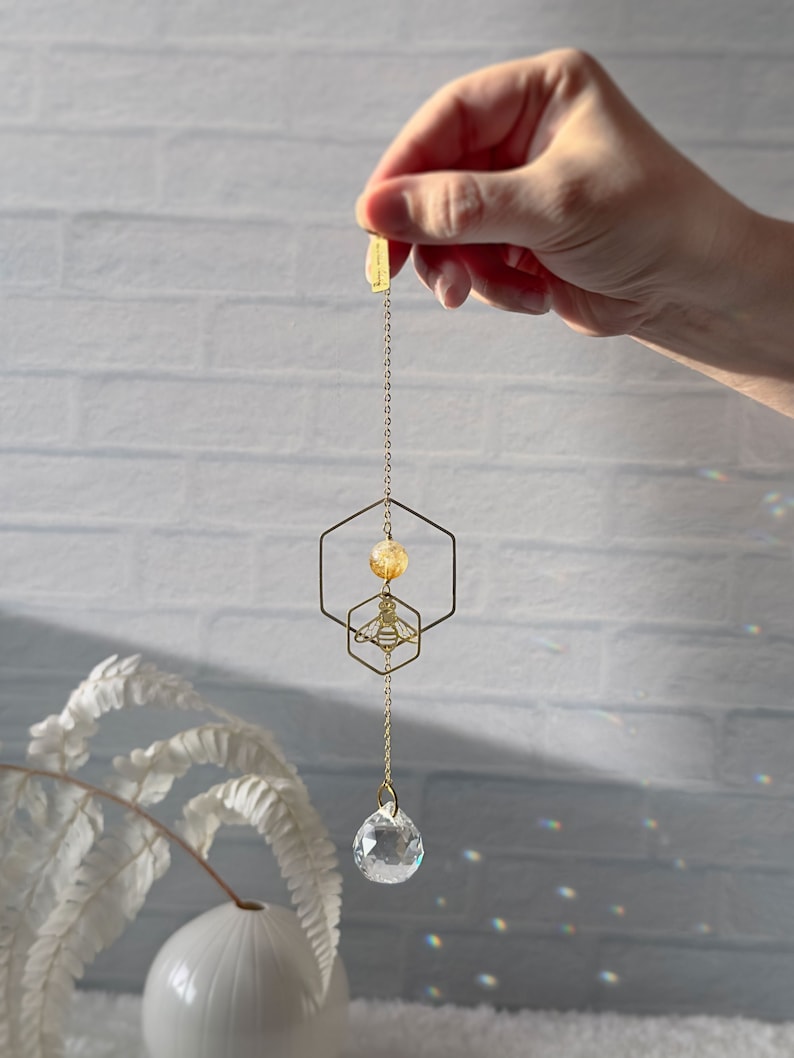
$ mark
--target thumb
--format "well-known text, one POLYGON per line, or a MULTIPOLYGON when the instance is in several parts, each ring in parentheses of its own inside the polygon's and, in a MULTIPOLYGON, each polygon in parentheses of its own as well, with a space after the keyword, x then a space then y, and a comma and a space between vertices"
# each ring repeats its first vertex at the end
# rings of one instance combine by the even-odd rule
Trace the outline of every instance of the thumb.
POLYGON ((494 172, 444 171, 401 176, 384 181, 365 191, 356 204, 357 222, 366 229, 400 242, 430 245, 439 244, 510 243, 530 246, 544 226, 538 202, 541 197, 535 192, 539 180, 530 165, 521 168, 494 172))

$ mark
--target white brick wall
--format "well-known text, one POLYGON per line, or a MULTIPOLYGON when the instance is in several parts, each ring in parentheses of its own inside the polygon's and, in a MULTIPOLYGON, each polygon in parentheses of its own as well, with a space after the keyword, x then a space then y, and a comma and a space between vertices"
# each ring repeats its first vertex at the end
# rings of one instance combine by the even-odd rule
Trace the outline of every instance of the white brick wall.
MULTIPOLYGON (((304 775, 341 850, 346 883, 343 947, 354 993, 467 1002, 794 1016, 794 937, 788 908, 794 883, 792 541, 794 537, 794 425, 625 340, 587 341, 552 319, 502 318, 474 306, 444 314, 407 274, 394 284, 394 495, 458 533, 460 572, 459 614, 428 637, 421 663, 395 677, 394 770, 404 806, 423 826, 428 860, 411 886, 388 893, 365 884, 346 851, 379 779, 381 723, 378 680, 346 659, 340 631, 320 616, 315 592, 317 534, 379 494, 381 308, 362 282, 364 239, 352 222, 352 204, 381 149, 416 105, 448 78, 486 63, 566 43, 590 47, 666 134, 754 207, 794 219, 794 8, 785 0, 605 0, 405 2, 224 0, 56 0, 13 0, 0 11, 0 733, 10 757, 22 751, 27 723, 58 706, 78 677, 108 652, 138 651, 193 678, 208 695, 273 727, 304 775)), ((88 983, 137 989, 160 940, 216 896, 190 865, 177 861, 134 929, 91 970, 88 983)), ((287 900, 270 857, 245 835, 227 836, 217 866, 251 896, 287 900)), ((146 740, 139 718, 116 718, 99 747, 105 761, 123 739, 146 740)))
POLYGON ((0 275, 4 283, 11 287, 32 287, 56 283, 58 279, 60 253, 59 226, 51 219, 37 215, 15 216, 7 214, 0 216, 0 275))
POLYGON ((3 119, 11 121, 28 118, 31 112, 34 89, 33 55, 29 52, 3 48, 0 52, 0 113, 3 119))
POLYGON ((227 52, 197 46, 189 51, 165 47, 154 50, 77 46, 52 49, 41 72, 41 108, 43 121, 93 126, 135 127, 240 125, 274 129, 282 123, 283 55, 267 50, 227 52))
POLYGON ((163 289, 216 292, 288 294, 292 291, 294 267, 293 254, 285 243, 286 232, 281 226, 249 222, 239 225, 225 221, 181 219, 177 220, 132 216, 121 219, 106 216, 84 215, 74 219, 65 232, 66 245, 64 266, 65 282, 69 287, 99 291, 106 289, 159 291, 163 289), (277 259, 281 267, 274 271, 272 262, 277 259))

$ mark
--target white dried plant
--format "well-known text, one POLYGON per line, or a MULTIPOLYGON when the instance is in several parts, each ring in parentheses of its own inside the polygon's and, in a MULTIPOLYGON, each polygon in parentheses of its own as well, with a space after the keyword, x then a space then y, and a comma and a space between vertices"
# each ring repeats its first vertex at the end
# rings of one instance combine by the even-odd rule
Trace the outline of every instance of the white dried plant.
POLYGON ((138 913, 153 882, 169 868, 170 844, 177 843, 194 857, 236 903, 245 905, 205 861, 221 824, 252 825, 271 846, 317 960, 320 985, 315 1001, 323 1001, 337 951, 341 890, 335 850, 299 776, 269 732, 205 701, 187 682, 132 657, 120 661, 114 656, 99 664, 71 695, 63 711, 32 726, 27 767, 0 764, 0 1054, 5 1058, 61 1058, 64 1026, 74 982, 98 953, 114 941, 138 913), (89 758, 89 744, 104 713, 141 706, 208 713, 212 720, 113 760, 114 772, 101 788, 84 782, 75 775, 89 758), (146 810, 164 799, 177 779, 199 764, 215 764, 234 775, 185 803, 174 833, 146 810), (105 799, 127 808, 123 820, 105 827, 102 808, 105 799))

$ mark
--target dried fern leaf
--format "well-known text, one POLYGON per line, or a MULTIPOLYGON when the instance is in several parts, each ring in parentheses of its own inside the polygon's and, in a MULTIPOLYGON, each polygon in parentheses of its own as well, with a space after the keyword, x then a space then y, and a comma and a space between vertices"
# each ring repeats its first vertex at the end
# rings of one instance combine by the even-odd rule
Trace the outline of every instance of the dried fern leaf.
POLYGON ((24 771, 8 771, 0 774, 0 850, 3 850, 7 830, 14 822, 19 812, 24 811, 32 821, 40 825, 46 820, 48 800, 41 784, 35 777, 24 771))
POLYGON ((11 994, 13 979, 9 973, 10 951, 18 941, 14 918, 13 895, 15 891, 15 877, 19 872, 19 856, 24 843, 32 840, 20 819, 24 812, 32 826, 42 825, 47 815, 47 797, 40 783, 32 776, 23 772, 11 771, 0 774, 0 906, 3 912, 0 921, 0 1055, 13 1055, 12 1042, 15 1021, 18 1011, 17 997, 11 994))
POLYGON ((23 978, 20 1030, 20 1058, 61 1058, 63 1051, 63 1026, 74 984, 97 953, 117 939, 139 911, 153 882, 166 871, 170 861, 168 841, 149 823, 131 813, 95 845, 78 870, 74 879, 38 931, 38 937, 29 952, 23 978))
MULTIPOLYGON (((209 763, 244 774, 196 798, 186 807, 186 818, 206 856, 221 823, 252 824, 272 846, 317 959, 323 995, 326 990, 338 943, 341 879, 335 871, 336 853, 294 767, 287 761, 272 735, 203 700, 186 680, 159 671, 136 656, 121 660, 114 656, 100 663, 71 695, 63 710, 32 727, 28 755, 34 766, 66 775, 84 765, 100 718, 109 712, 139 705, 210 713, 215 720, 115 760, 114 792, 137 805, 159 803, 192 765, 209 763)), ((122 829, 99 842, 83 861, 76 878, 40 926, 37 940, 30 945, 23 980, 24 995, 20 1028, 21 1058, 55 1058, 59 1053, 59 1029, 74 980, 97 951, 111 943, 140 908, 153 878, 164 872, 168 862, 167 845, 148 822, 130 816, 122 829)), ((36 798, 29 794, 29 816, 36 813, 36 798)))
POLYGON ((19 1043, 19 1019, 22 976, 29 951, 36 939, 40 928, 57 904, 60 893, 75 873, 102 830, 102 814, 100 806, 85 791, 62 785, 50 796, 45 819, 38 819, 30 831, 17 827, 16 838, 9 846, 0 866, 0 904, 3 908, 3 931, 0 937, 0 1053, 15 1053, 19 1043))
POLYGON ((112 763, 120 778, 114 778, 109 785, 115 793, 135 804, 151 805, 165 799, 175 780, 184 776, 192 765, 214 764, 233 772, 254 772, 274 778, 282 778, 302 784, 293 765, 287 761, 272 734, 261 728, 232 717, 225 723, 210 723, 181 732, 168 739, 155 742, 145 749, 136 749, 127 757, 116 757, 112 763))
POLYGON ((119 778, 112 781, 113 791, 134 804, 153 805, 166 797, 176 779, 184 776, 192 765, 214 764, 233 772, 244 772, 244 778, 221 785, 191 801, 185 810, 186 840, 206 858, 219 826, 224 822, 251 825, 261 833, 272 846, 320 968, 322 994, 326 990, 338 943, 338 925, 341 901, 341 878, 335 871, 337 864, 335 849, 303 783, 270 732, 210 707, 218 715, 225 715, 226 723, 207 723, 113 760, 119 778), (234 801, 217 800, 216 790, 233 790, 234 801))
POLYGON ((72 693, 61 713, 52 715, 31 727, 31 741, 28 748, 28 759, 37 767, 60 772, 76 770, 86 762, 89 756, 88 743, 97 730, 97 722, 105 713, 131 706, 153 705, 169 709, 213 708, 199 697, 188 682, 177 676, 159 672, 153 665, 143 663, 139 655, 120 660, 114 655, 99 664, 72 693))
POLYGON ((216 832, 221 824, 251 825, 271 845, 316 959, 320 976, 319 1003, 324 999, 333 967, 339 938, 338 926, 341 906, 341 877, 334 869, 337 863, 335 847, 328 838, 324 825, 311 805, 305 786, 296 776, 271 778, 251 773, 217 785, 185 804, 180 830, 188 842, 205 856, 209 853, 216 832))

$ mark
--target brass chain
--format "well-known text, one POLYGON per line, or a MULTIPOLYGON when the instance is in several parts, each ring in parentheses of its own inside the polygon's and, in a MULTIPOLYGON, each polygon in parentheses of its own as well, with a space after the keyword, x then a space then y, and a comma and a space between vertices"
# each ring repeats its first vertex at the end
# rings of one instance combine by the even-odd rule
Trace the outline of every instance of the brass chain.
MULTIPOLYGON (((391 338, 390 288, 384 292, 383 311, 384 333, 384 512, 383 532, 387 539, 392 539, 391 508, 391 338)), ((389 650, 385 654, 384 699, 384 783, 390 787, 391 782, 391 654, 389 650)))
POLYGON ((391 655, 388 651, 385 656, 384 697, 384 763, 385 767, 384 778, 384 784, 391 786, 391 661, 391 655))
POLYGON ((384 516, 383 531, 386 539, 392 539, 391 508, 391 367, 390 288, 384 292, 384 358, 383 362, 384 370, 384 516))

